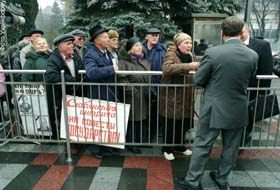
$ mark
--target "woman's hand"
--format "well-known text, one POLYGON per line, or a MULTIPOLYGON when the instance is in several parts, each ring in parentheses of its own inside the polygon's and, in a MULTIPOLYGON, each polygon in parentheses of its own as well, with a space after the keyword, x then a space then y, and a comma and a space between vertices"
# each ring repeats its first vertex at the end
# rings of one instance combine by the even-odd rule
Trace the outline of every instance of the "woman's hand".
POLYGON ((199 68, 200 63, 198 62, 192 62, 187 65, 190 67, 190 70, 197 70, 198 66, 199 68))

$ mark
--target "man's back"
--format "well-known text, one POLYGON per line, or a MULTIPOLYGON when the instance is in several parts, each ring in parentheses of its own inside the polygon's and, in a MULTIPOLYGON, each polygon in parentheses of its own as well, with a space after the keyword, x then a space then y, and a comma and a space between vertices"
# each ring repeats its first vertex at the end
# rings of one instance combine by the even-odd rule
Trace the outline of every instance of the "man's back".
POLYGON ((201 65, 196 74, 195 79, 195 83, 199 86, 205 87, 205 100, 207 99, 208 105, 202 104, 200 121, 206 123, 210 123, 210 126, 217 128, 233 128, 236 126, 242 126, 246 125, 247 117, 247 89, 250 78, 254 75, 258 58, 257 54, 242 44, 240 40, 236 39, 231 39, 224 44, 213 48, 210 48, 203 59, 201 65), (241 111, 243 116, 239 117, 241 111))

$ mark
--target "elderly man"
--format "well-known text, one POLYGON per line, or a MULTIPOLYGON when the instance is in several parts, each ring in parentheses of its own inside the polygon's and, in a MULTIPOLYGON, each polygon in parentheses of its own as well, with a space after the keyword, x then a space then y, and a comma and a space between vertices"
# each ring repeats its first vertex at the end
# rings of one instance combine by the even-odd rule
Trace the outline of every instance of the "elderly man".
MULTIPOLYGON (((146 35, 145 39, 146 39, 143 43, 145 53, 151 65, 151 70, 154 71, 162 71, 162 65, 164 56, 167 50, 166 46, 163 44, 159 42, 160 34, 160 30, 157 28, 150 28, 146 30, 146 35)), ((161 79, 161 76, 154 76, 153 78, 153 82, 156 83, 160 83, 161 79)))
MULTIPOLYGON (((27 53, 31 51, 33 47, 32 48, 32 44, 29 45, 23 48, 20 52, 20 57, 21 67, 22 69, 26 61, 26 58, 25 57, 27 53)), ((31 30, 29 35, 29 39, 28 40, 32 42, 38 38, 43 36, 44 34, 44 32, 40 30, 36 29, 32 30, 31 30)))
MULTIPOLYGON (((112 54, 108 50, 110 42, 109 36, 106 29, 99 25, 97 25, 90 29, 89 32, 91 37, 90 41, 92 42, 87 47, 87 52, 85 53, 84 60, 86 74, 90 81, 98 83, 115 83, 115 73, 118 69, 118 66, 112 62, 112 54)), ((102 86, 91 86, 89 93, 89 96, 93 99, 98 99, 102 100, 113 101, 113 102, 118 101, 118 99, 115 93, 115 86, 100 85, 102 86)), ((102 149, 106 149, 113 154, 119 154, 115 149, 104 147, 97 145, 93 145, 91 151, 93 156, 98 159, 103 159, 102 149)))
POLYGON ((74 49, 76 53, 80 56, 81 60, 83 60, 83 56, 86 48, 86 46, 84 46, 84 43, 86 35, 82 30, 77 29, 70 32, 70 35, 71 33, 74 37, 75 38, 73 44, 74 42, 74 49))
MULTIPOLYGON (((144 51, 151 66, 151 71, 162 71, 162 67, 163 61, 164 56, 167 51, 167 49, 165 45, 159 42, 160 34, 161 31, 157 28, 150 28, 146 30, 146 35, 145 39, 146 39, 143 43, 144 51)), ((150 137, 150 142, 154 141, 152 140, 157 140, 156 135, 158 133, 157 130, 161 126, 157 123, 159 115, 157 110, 157 101, 156 103, 157 97, 157 88, 153 88, 151 92, 152 101, 154 101, 155 102, 151 104, 151 114, 150 118, 154 118, 155 119, 151 119, 150 124, 151 127, 149 131, 150 137)), ((161 75, 157 75, 152 77, 152 83, 160 84, 161 80, 161 75)))
MULTIPOLYGON (((80 61, 79 57, 74 52, 74 47, 73 43, 74 39, 74 36, 69 34, 63 34, 54 39, 53 43, 56 47, 51 55, 48 60, 46 75, 46 82, 50 83, 54 83, 61 82, 61 71, 64 70, 65 72, 65 82, 77 82, 81 81, 81 77, 78 73, 79 70, 83 70, 84 68, 83 64, 80 61)), ((52 125, 53 139, 57 139, 59 134, 55 127, 55 121, 60 119, 62 94, 60 85, 54 85, 55 96, 53 98, 53 89, 48 85, 48 92, 49 90, 48 96, 50 115, 52 125), (55 116, 55 110, 56 111, 57 119, 55 116), (55 98, 55 103, 54 101, 55 98)), ((80 91, 80 86, 68 85, 66 87, 66 94, 71 95, 80 95, 81 89, 80 91)))
POLYGON ((244 22, 237 17, 228 17, 222 22, 221 29, 221 34, 225 44, 208 49, 195 75, 194 83, 197 85, 205 88, 203 101, 201 107, 199 122, 199 127, 197 131, 193 147, 193 152, 187 174, 184 178, 175 180, 175 189, 194 190, 201 190, 201 180, 214 143, 220 133, 222 137, 222 152, 218 164, 217 171, 210 171, 210 177, 221 190, 226 190, 230 189, 228 182, 228 177, 237 159, 239 145, 243 129, 247 122, 247 114, 245 113, 247 109, 247 89, 250 78, 254 76, 258 59, 258 55, 252 50, 243 45, 240 39, 244 22), (240 115, 241 111, 245 114, 240 115))

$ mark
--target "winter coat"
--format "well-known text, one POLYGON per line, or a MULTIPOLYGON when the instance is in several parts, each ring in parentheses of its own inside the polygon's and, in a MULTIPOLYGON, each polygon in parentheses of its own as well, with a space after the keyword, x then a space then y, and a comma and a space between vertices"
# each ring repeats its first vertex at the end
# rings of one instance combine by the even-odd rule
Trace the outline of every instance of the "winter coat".
POLYGON ((108 60, 106 54, 99 50, 93 43, 89 43, 83 59, 84 61, 86 73, 87 76, 89 81, 95 83, 105 83, 107 84, 105 85, 91 85, 88 91, 88 96, 93 99, 98 99, 103 100, 114 101, 112 102, 118 101, 117 95, 115 95, 115 86, 110 85, 106 85, 109 84, 114 84, 115 82, 115 71, 113 67, 112 58, 111 52, 107 51, 108 60))
MULTIPOLYGON (((13 53, 12 55, 11 64, 11 68, 14 70, 22 70, 22 67, 20 57, 20 51, 25 47, 31 44, 32 43, 26 40, 22 40, 15 45, 16 49, 13 53)), ((13 74, 13 80, 16 81, 22 81, 22 74, 20 73, 15 73, 17 74, 13 74)))
MULTIPOLYGON (((146 86, 133 86, 133 83, 148 83, 149 81, 149 76, 147 75, 119 75, 118 80, 118 82, 123 83, 127 83, 131 85, 129 86, 125 86, 124 88, 125 92, 124 97, 124 103, 132 105, 131 106, 130 110, 129 119, 131 121, 138 121, 146 119, 148 114, 149 101, 148 100, 149 92, 149 88, 146 86)), ((124 49, 120 51, 119 58, 119 63, 118 65, 120 70, 131 71, 150 71, 150 66, 147 59, 142 59, 136 58, 136 57, 129 54, 124 50, 124 49)))
MULTIPOLYGON (((26 61, 23 69, 26 70, 46 70, 47 68, 48 59, 51 53, 49 52, 37 52, 34 50, 32 50, 26 54, 26 61)), ((22 74, 22 81, 27 82, 44 82, 44 76, 41 74, 30 74, 24 73, 26 74, 22 74)))
MULTIPOLYGON (((74 59, 75 71, 75 77, 72 76, 70 71, 65 61, 61 55, 58 49, 56 48, 53 52, 48 59, 47 67, 46 76, 45 78, 47 83, 56 83, 61 82, 61 71, 63 70, 65 71, 64 76, 65 82, 80 82, 81 80, 80 74, 78 74, 79 70, 84 70, 84 66, 83 65, 80 61, 80 59, 77 54, 74 54, 73 61, 74 59)), ((60 84, 58 85, 54 85, 55 98, 56 106, 58 110, 61 110, 61 106, 62 94, 61 86, 60 84)), ((79 85, 66 85, 66 94, 68 95, 72 95, 81 96, 81 86, 79 85)), ((48 92, 48 96, 52 95, 53 91, 49 84, 47 87, 48 92)), ((53 98, 49 99, 51 101, 53 101, 53 98)), ((52 103, 52 104, 55 102, 49 102, 49 104, 52 103)))
POLYGON ((278 76, 279 78, 280 76, 280 65, 275 65, 277 66, 274 66, 273 70, 274 74, 278 76))
MULTIPOLYGON (((143 43, 144 50, 146 55, 147 55, 148 60, 151 66, 151 70, 154 71, 162 71, 162 67, 164 55, 166 54, 167 50, 166 46, 164 44, 158 43, 153 47, 150 53, 148 53, 147 42, 147 40, 146 39, 143 43)), ((157 75, 152 77, 152 82, 155 83, 160 83, 161 80, 161 76, 159 75, 157 75)))
MULTIPOLYGON (((13 58, 12 61, 13 59, 12 69, 15 70, 22 70, 20 59, 20 50, 16 50, 13 54, 13 58)), ((20 73, 15 74, 13 76, 13 80, 16 81, 22 81, 22 74, 20 73)))
MULTIPOLYGON (((163 62, 163 68, 162 66, 163 75, 161 83, 164 84, 184 84, 184 87, 160 87, 160 116, 168 118, 174 118, 178 120, 181 120, 185 118, 191 118, 192 116, 193 102, 194 104, 193 95, 194 89, 193 80, 193 76, 189 72, 190 68, 187 63, 182 63, 178 55, 177 50, 171 50, 166 53, 163 62)), ((192 56, 192 61, 196 61, 194 56, 192 56)))

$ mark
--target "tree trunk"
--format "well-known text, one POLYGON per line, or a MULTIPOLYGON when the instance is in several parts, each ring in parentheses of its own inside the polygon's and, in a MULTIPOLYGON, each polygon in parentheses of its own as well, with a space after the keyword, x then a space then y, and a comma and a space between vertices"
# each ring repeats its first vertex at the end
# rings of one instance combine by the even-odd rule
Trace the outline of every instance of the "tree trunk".
POLYGON ((35 25, 35 21, 38 11, 38 4, 37 0, 24 0, 26 1, 22 1, 21 4, 22 7, 25 12, 25 24, 24 24, 22 29, 24 33, 26 33, 30 32, 31 29, 36 28, 35 25))
POLYGON ((280 2, 279 0, 278 7, 278 25, 277 29, 276 34, 275 42, 279 42, 280 40, 280 2))

